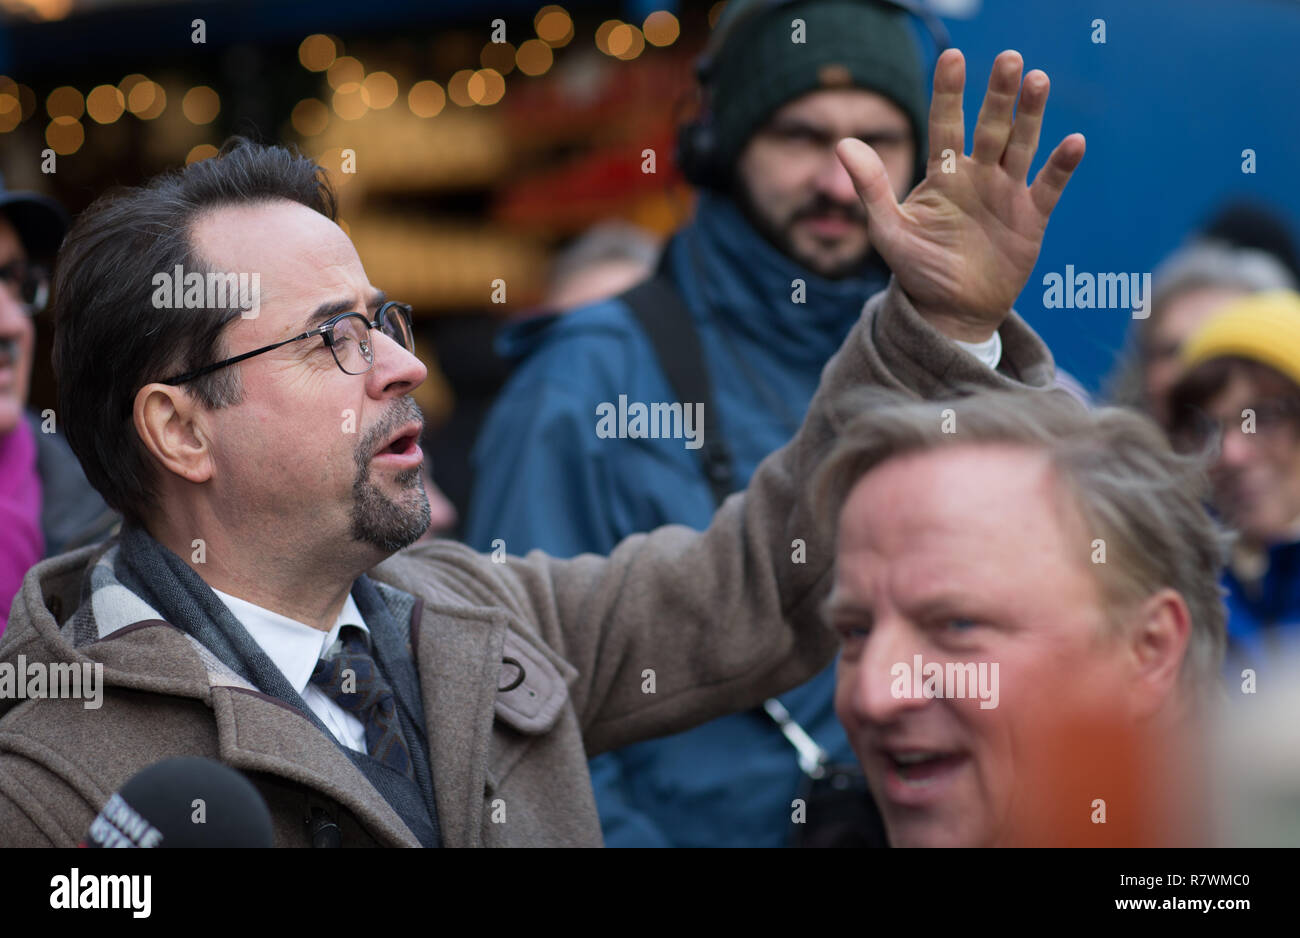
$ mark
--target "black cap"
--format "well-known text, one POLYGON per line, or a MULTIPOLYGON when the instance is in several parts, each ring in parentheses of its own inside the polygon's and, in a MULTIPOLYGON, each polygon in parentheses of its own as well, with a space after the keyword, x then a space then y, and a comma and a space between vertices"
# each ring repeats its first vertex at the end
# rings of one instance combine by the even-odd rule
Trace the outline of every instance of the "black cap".
POLYGON ((34 257, 53 257, 57 252, 68 226, 69 219, 67 213, 59 203, 52 198, 31 192, 10 191, 5 186, 0 174, 0 212, 7 217, 16 230, 28 254, 34 257))

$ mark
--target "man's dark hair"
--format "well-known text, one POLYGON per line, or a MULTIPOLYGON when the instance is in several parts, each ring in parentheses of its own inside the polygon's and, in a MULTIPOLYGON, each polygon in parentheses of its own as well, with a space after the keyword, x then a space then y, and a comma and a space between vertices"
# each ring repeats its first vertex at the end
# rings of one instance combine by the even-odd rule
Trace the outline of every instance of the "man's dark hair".
MULTIPOLYGON (((52 299, 55 321, 53 360, 65 433, 91 484, 128 521, 140 522, 155 503, 155 465, 133 425, 133 401, 141 386, 227 358, 223 336, 225 326, 243 312, 234 297, 226 308, 156 308, 153 302, 155 274, 170 274, 178 264, 186 272, 215 273, 194 248, 191 233, 197 217, 213 209, 286 198, 336 220, 336 199, 319 165, 292 150, 235 137, 226 141, 217 156, 156 177, 141 187, 119 189, 101 196, 76 219, 62 246, 56 263, 52 299)), ((190 382, 184 387, 209 408, 237 405, 243 396, 238 369, 227 368, 190 382)))

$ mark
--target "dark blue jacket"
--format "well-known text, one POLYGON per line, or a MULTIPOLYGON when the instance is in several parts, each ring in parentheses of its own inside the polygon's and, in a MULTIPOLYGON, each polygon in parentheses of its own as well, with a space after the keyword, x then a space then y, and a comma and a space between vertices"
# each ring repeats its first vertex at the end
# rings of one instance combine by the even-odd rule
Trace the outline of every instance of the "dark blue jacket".
MULTIPOLYGON (((676 401, 646 336, 624 303, 612 299, 552 320, 527 322, 502 335, 502 353, 522 360, 486 421, 474 452, 475 488, 467 520, 467 541, 480 551, 502 546, 513 555, 538 547, 557 556, 608 552, 626 536, 673 522, 704 529, 715 508, 696 450, 686 448, 682 439, 607 439, 596 435, 598 404, 676 401)), ((673 237, 666 248, 668 269, 696 323, 738 486, 744 486, 762 458, 788 441, 804 417, 825 363, 839 347, 870 295, 886 285, 888 271, 875 266, 858 278, 828 282, 797 266, 757 234, 729 200, 703 193, 693 222, 673 237)), ((657 845, 778 846, 784 842, 801 776, 795 751, 764 712, 736 714, 669 738, 645 742, 592 759, 591 772, 606 841, 609 846, 657 845)), ((832 707, 834 665, 811 682, 779 698, 797 722, 837 761, 855 761, 832 707)))
POLYGON ((1240 680, 1241 668, 1254 668, 1258 674, 1267 667, 1269 661, 1285 654, 1300 655, 1300 541, 1274 545, 1268 551, 1266 572, 1258 583, 1246 586, 1229 569, 1225 574, 1223 584, 1227 592, 1225 599, 1228 615, 1228 653, 1225 669, 1230 688, 1240 680))

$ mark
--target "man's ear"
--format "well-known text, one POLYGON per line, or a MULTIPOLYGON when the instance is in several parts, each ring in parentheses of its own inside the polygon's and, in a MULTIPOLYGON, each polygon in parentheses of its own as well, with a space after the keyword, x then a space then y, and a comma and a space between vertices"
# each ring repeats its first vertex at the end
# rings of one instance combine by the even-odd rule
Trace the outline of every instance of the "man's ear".
POLYGON ((1139 606, 1129 627, 1128 638, 1132 667, 1129 689, 1130 713, 1136 719, 1146 719, 1158 713, 1174 695, 1190 642, 1192 625, 1188 606, 1180 593, 1165 587, 1147 599, 1139 606))
POLYGON ((204 483, 213 476, 214 470, 211 448, 205 420, 206 410, 193 396, 180 387, 152 382, 140 389, 134 399, 133 420, 136 431, 152 455, 169 471, 193 483, 204 483))

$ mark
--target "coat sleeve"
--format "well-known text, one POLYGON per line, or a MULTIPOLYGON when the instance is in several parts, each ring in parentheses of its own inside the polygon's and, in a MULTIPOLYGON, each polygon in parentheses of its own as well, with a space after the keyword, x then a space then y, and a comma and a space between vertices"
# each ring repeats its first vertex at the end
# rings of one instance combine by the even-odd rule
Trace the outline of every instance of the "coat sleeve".
POLYGON ((1047 348, 1013 311, 1001 328, 1005 355, 997 373, 944 338, 920 317, 894 282, 870 301, 839 352, 828 362, 806 418, 792 441, 762 461, 745 492, 729 497, 703 533, 676 524, 624 539, 607 558, 589 554, 561 561, 536 551, 499 565, 456 544, 431 547, 450 582, 459 578, 474 595, 491 597, 533 628, 579 672, 570 690, 589 755, 685 729, 724 714, 751 707, 812 677, 832 660, 838 643, 820 616, 820 604, 829 591, 834 547, 832 533, 817 523, 808 484, 848 418, 834 403, 844 394, 873 384, 924 397, 944 397, 978 388, 1049 388, 1053 369, 1047 348), (796 542, 802 542, 801 563, 795 557, 796 542))

